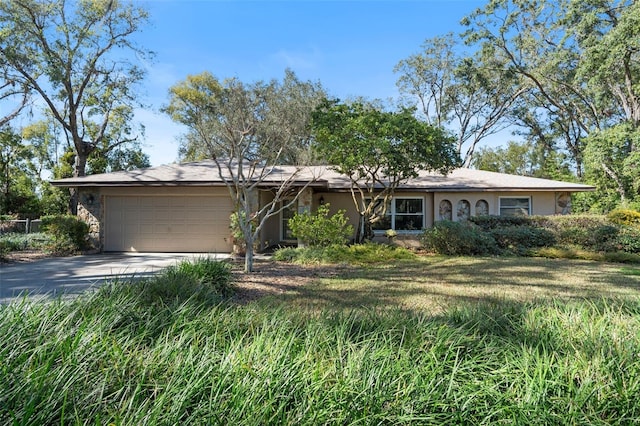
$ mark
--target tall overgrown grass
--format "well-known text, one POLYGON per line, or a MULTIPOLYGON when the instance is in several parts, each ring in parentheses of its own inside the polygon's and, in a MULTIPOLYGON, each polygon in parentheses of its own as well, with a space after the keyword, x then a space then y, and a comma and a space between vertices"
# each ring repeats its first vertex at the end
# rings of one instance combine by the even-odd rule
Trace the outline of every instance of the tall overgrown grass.
POLYGON ((419 311, 396 310, 302 311, 272 304, 267 307, 256 304, 236 306, 222 298, 218 289, 201 281, 187 279, 185 286, 173 285, 169 291, 159 291, 172 279, 170 273, 142 282, 114 282, 83 298, 42 304, 23 301, 0 307, 0 424, 236 424, 241 425, 278 424, 631 424, 640 420, 640 301, 621 300, 457 305, 438 318, 419 311))

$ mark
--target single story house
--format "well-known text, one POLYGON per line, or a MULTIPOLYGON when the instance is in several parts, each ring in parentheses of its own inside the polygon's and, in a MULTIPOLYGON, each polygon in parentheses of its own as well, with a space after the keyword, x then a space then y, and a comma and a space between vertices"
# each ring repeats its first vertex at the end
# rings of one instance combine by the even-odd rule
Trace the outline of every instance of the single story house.
MULTIPOLYGON (((53 186, 78 188, 78 216, 89 224, 92 244, 101 251, 182 252, 231 252, 230 217, 233 210, 231 196, 214 162, 209 160, 182 164, 173 164, 136 170, 101 174, 52 181, 53 186)), ((549 215, 570 213, 571 193, 596 189, 587 185, 467 169, 457 169, 445 176, 425 171, 399 187, 388 209, 387 217, 379 229, 395 229, 398 234, 415 235, 438 220, 463 220, 474 215, 549 215)), ((261 205, 274 199, 274 189, 289 178, 293 187, 302 191, 294 209, 286 209, 269 219, 260 237, 261 247, 292 242, 292 237, 287 225, 288 219, 297 211, 313 211, 320 204, 329 203, 332 211, 344 209, 355 228, 359 219, 352 201, 349 179, 326 166, 317 166, 301 169, 290 166, 281 166, 269 173, 255 189, 255 201, 261 205)))

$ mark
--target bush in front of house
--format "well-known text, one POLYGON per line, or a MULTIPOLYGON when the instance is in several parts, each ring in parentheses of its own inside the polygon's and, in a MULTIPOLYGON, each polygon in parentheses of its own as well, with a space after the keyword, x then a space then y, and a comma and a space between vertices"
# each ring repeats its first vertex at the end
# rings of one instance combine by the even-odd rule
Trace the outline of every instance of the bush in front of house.
POLYGON ((311 247, 327 247, 333 245, 345 245, 353 235, 354 231, 353 226, 348 223, 349 219, 345 215, 345 210, 339 210, 336 214, 329 216, 329 203, 319 206, 313 214, 308 212, 294 215, 288 222, 292 235, 311 247))
POLYGON ((528 216, 509 216, 487 215, 481 216, 473 216, 468 219, 470 222, 476 224, 485 231, 490 231, 490 230, 502 227, 512 227, 533 225, 535 220, 534 217, 528 216))
POLYGON ((640 212, 634 210, 626 209, 617 209, 612 211, 607 214, 607 218, 610 222, 621 225, 640 227, 640 212))
POLYGON ((89 229, 87 224, 74 216, 68 215, 50 215, 41 218, 41 231, 52 236, 53 240, 49 249, 56 254, 68 254, 77 252, 83 250, 87 247, 87 240, 89 229))
POLYGON ((472 217, 468 220, 477 225, 494 239, 498 247, 506 254, 526 255, 529 250, 535 248, 553 246, 556 242, 555 234, 542 225, 543 217, 532 216, 482 216, 472 217))
POLYGON ((495 254, 499 252, 496 242, 492 236, 486 232, 479 226, 467 221, 463 222, 456 222, 444 220, 435 223, 433 227, 426 229, 421 237, 422 246, 426 249, 440 254, 451 255, 484 255, 495 254))
POLYGON ((541 225, 553 232, 556 237, 558 246, 569 248, 576 247, 583 250, 588 250, 598 252, 603 252, 616 251, 615 239, 619 232, 620 227, 608 221, 605 216, 597 215, 569 215, 561 216, 547 217, 541 221, 541 225))
POLYGON ((533 248, 545 247, 549 247, 554 245, 556 241, 554 234, 547 229, 529 225, 516 226, 498 227, 489 231, 499 248, 508 253, 520 255, 526 255, 529 250, 533 248))
MULTIPOLYGON (((113 299, 116 306, 135 305, 135 309, 147 315, 154 315, 154 309, 176 308, 190 302, 194 306, 211 306, 217 304, 234 293, 234 286, 231 265, 227 262, 205 257, 191 260, 184 260, 165 269, 160 273, 149 278, 125 280, 116 280, 100 287, 97 291, 99 298, 113 299)), ((126 319, 127 327, 131 319, 126 319)))

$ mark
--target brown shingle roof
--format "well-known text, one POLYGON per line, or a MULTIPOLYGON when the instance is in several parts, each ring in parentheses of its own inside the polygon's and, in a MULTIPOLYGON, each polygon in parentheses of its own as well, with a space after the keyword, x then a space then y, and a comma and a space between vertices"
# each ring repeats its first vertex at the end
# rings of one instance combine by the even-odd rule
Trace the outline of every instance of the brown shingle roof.
MULTIPOLYGON (((401 190, 424 190, 436 192, 463 191, 572 191, 593 191, 594 187, 581 184, 467 169, 457 169, 445 176, 434 172, 421 172, 419 177, 410 180, 401 186, 401 190)), ((178 164, 172 164, 136 170, 99 174, 76 178, 61 179, 52 181, 53 186, 70 187, 83 187, 106 186, 117 187, 140 186, 223 186, 224 182, 213 160, 206 160, 197 162, 178 164)), ((264 177, 262 186, 274 186, 298 173, 294 180, 301 185, 310 180, 314 181, 313 186, 325 188, 329 190, 348 190, 350 186, 349 178, 333 170, 328 166, 316 166, 300 168, 293 166, 277 166, 264 177)))

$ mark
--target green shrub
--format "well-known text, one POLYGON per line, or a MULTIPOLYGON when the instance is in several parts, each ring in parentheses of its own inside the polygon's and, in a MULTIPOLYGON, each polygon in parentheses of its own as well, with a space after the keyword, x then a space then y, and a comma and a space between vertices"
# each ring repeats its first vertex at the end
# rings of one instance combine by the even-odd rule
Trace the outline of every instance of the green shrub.
POLYGON ((603 215, 568 215, 566 216, 557 216, 542 218, 539 223, 554 234, 558 245, 562 247, 576 247, 584 250, 601 251, 609 251, 613 250, 613 242, 618 232, 618 227, 613 225, 603 215))
POLYGON ((87 224, 74 216, 66 215, 52 215, 42 217, 41 230, 46 233, 51 235, 53 239, 50 250, 56 253, 61 254, 73 253, 87 248, 87 239, 89 228, 87 224))
POLYGON ((535 220, 531 217, 527 216, 508 216, 488 215, 483 216, 473 216, 469 218, 469 221, 477 225, 485 231, 501 227, 512 227, 530 225, 535 220))
POLYGON ((274 260, 302 264, 343 263, 359 265, 381 263, 386 263, 403 260, 411 260, 416 258, 416 254, 405 248, 369 242, 364 244, 355 244, 350 246, 342 245, 333 245, 325 247, 281 248, 274 253, 274 260))
POLYGON ((425 230, 421 238, 422 245, 426 249, 440 254, 453 255, 485 255, 498 253, 498 248, 495 241, 492 236, 486 233, 478 226, 469 222, 440 221, 435 223, 433 227, 425 230))
POLYGON ((621 225, 624 225, 640 227, 640 212, 628 209, 617 209, 612 211, 607 214, 607 219, 613 223, 621 225))
POLYGON ((288 224, 292 232, 293 236, 301 240, 306 244, 312 247, 327 247, 333 245, 341 245, 346 244, 353 235, 353 227, 349 223, 344 210, 340 210, 335 214, 329 217, 329 204, 319 205, 317 210, 313 213, 307 213, 297 214, 289 220, 288 224))
POLYGON ((529 249, 540 247, 548 247, 554 245, 556 240, 554 234, 550 231, 546 229, 533 226, 523 225, 525 226, 517 226, 499 227, 489 231, 499 247, 514 254, 522 255, 526 254, 529 249))
POLYGON ((618 231, 614 239, 610 243, 613 250, 609 251, 620 251, 628 253, 633 253, 640 254, 640 227, 623 226, 618 231))

